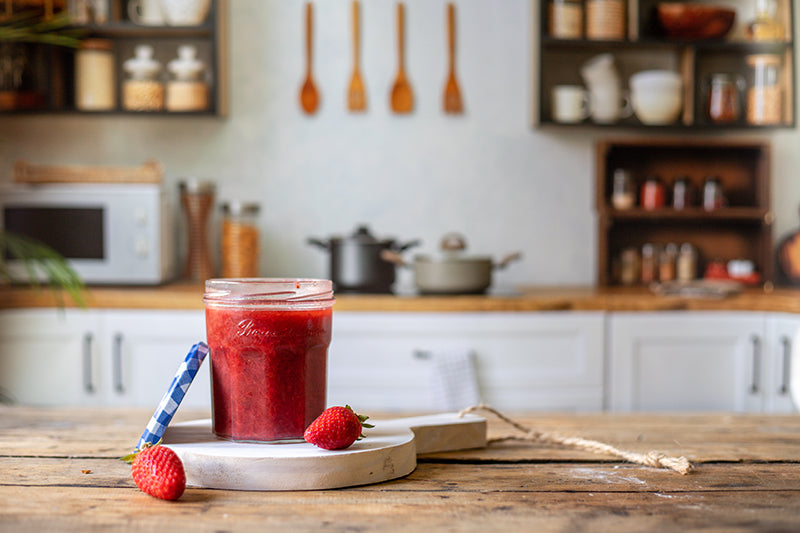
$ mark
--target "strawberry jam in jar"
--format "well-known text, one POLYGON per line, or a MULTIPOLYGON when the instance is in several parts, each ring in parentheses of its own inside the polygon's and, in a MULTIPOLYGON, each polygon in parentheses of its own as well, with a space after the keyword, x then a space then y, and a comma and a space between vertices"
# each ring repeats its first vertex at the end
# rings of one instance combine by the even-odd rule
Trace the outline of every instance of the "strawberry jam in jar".
POLYGON ((208 344, 210 348, 212 398, 212 423, 214 434, 223 439, 252 442, 283 442, 302 441, 305 428, 325 409, 327 351, 331 339, 333 295, 332 282, 328 280, 239 278, 206 280, 204 298, 208 344))

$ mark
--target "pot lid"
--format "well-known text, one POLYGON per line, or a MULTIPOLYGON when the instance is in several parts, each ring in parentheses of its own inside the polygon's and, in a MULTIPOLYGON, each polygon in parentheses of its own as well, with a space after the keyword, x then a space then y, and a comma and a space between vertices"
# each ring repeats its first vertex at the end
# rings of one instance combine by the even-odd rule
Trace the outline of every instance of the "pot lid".
POLYGON ((362 224, 357 226, 355 230, 351 235, 342 237, 343 236, 336 236, 331 238, 331 242, 340 242, 349 241, 363 245, 376 245, 374 244, 390 245, 395 241, 392 239, 385 239, 381 240, 375 237, 370 231, 367 225, 362 224))
POLYGON ((440 252, 426 255, 422 254, 415 256, 415 260, 427 262, 483 262, 487 261, 491 262, 490 256, 474 256, 465 254, 467 246, 465 237, 459 233, 451 232, 444 235, 440 241, 440 252))

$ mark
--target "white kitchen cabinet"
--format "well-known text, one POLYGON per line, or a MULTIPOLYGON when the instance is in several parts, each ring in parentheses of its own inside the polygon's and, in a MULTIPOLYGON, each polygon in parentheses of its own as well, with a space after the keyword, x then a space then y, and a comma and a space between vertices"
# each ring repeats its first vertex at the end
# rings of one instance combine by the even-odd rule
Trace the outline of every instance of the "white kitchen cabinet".
POLYGON ((760 412, 767 408, 767 392, 763 384, 770 364, 767 360, 771 357, 766 339, 766 318, 764 313, 712 312, 613 313, 609 319, 609 405, 613 411, 721 411, 760 412))
POLYGON ((433 385, 436 371, 435 358, 444 354, 472 353, 478 390, 481 400, 499 409, 512 410, 553 410, 586 411, 602 409, 604 368, 603 343, 604 316, 597 312, 427 313, 381 313, 334 312, 333 340, 329 351, 328 404, 349 404, 362 411, 373 410, 395 411, 435 409, 433 385))
MULTIPOLYGON (((193 344, 206 338, 203 311, 70 309, 60 310, 47 308, 0 311, 0 391, 11 400, 28 405, 109 405, 151 407, 155 408, 169 385, 179 365, 193 344)), ((203 364, 184 401, 184 405, 195 407, 210 407, 208 364, 203 364)))
MULTIPOLYGON (((792 399, 792 393, 799 398, 798 391, 791 391, 792 384, 790 379, 794 365, 800 365, 800 316, 792 314, 770 314, 767 320, 767 332, 769 356, 766 362, 764 385, 766 398, 766 411, 780 413, 792 413, 798 410, 792 399)), ((796 367, 793 372, 798 373, 796 367)))

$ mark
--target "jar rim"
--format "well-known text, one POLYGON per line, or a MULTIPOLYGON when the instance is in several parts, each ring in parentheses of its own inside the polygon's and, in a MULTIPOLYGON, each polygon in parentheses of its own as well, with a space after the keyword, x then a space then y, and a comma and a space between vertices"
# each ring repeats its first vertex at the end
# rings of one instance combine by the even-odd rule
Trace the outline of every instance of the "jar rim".
POLYGON ((206 280, 203 301, 206 305, 223 306, 251 306, 318 307, 329 307, 334 303, 332 281, 324 279, 300 278, 219 278, 206 280))

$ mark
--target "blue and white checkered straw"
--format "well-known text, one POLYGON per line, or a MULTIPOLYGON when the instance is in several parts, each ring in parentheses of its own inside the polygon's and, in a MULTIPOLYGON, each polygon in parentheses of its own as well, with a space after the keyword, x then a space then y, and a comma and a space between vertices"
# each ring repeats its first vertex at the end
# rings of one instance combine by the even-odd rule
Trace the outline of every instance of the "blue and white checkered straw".
POLYGON ((160 440, 178 408, 206 355, 209 351, 209 347, 202 341, 193 346, 179 367, 167 391, 160 402, 138 442, 135 450, 141 450, 145 444, 154 444, 160 440))

